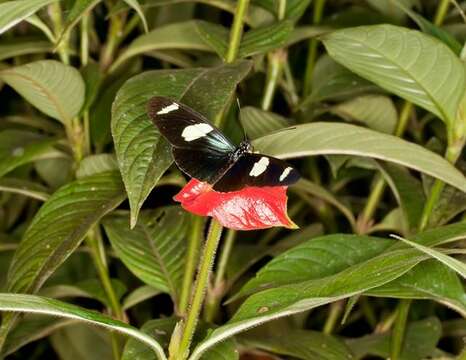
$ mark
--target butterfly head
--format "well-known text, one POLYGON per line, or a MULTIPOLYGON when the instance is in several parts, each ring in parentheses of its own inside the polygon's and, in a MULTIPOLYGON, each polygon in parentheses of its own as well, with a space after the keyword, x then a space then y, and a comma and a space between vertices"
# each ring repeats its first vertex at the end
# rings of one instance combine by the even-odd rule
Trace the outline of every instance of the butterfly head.
POLYGON ((243 140, 238 147, 242 154, 243 153, 252 153, 253 151, 253 147, 249 140, 243 140))

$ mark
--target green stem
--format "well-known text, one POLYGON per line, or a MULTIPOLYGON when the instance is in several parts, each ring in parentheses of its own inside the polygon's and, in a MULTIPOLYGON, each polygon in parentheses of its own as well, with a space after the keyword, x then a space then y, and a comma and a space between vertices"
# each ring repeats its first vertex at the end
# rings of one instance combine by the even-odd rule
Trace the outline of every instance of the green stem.
POLYGON ((117 49, 120 42, 120 38, 123 32, 123 25, 124 27, 123 21, 120 16, 117 14, 110 18, 110 22, 107 39, 107 43, 103 50, 100 63, 102 69, 107 70, 113 62, 114 55, 117 49))
POLYGON ((83 124, 84 130, 83 128, 84 134, 84 151, 85 155, 90 155, 91 153, 91 144, 90 123, 89 112, 90 111, 86 110, 83 113, 83 124))
POLYGON ((465 345, 461 353, 458 357, 457 360, 466 360, 466 345, 465 345))
POLYGON ((204 318, 206 322, 213 322, 218 314, 221 298, 223 297, 225 289, 225 275, 226 269, 233 247, 237 232, 229 228, 226 234, 223 246, 220 253, 217 270, 216 269, 215 279, 212 288, 208 291, 204 310, 204 318))
POLYGON ((280 49, 268 55, 268 66, 266 84, 261 108, 264 110, 269 110, 272 104, 272 103, 276 88, 282 72, 283 65, 287 58, 287 54, 285 50, 280 49))
POLYGON ((90 231, 89 235, 86 239, 86 242, 89 247, 91 251, 91 255, 97 271, 104 290, 109 301, 110 308, 114 316, 121 320, 125 320, 125 316, 116 294, 111 283, 110 277, 108 271, 107 265, 105 257, 104 249, 98 228, 95 228, 90 231))
MULTIPOLYGON (((63 30, 62 11, 61 7, 60 2, 55 2, 50 5, 49 10, 50 17, 52 21, 55 35, 55 39, 59 39, 63 30)), ((57 50, 61 60, 64 64, 69 65, 68 42, 68 34, 63 34, 62 40, 58 46, 57 50)))
POLYGON ((278 3, 277 16, 279 20, 283 20, 284 19, 286 14, 286 10, 287 0, 278 0, 278 3))
POLYGON ((283 68, 284 70, 284 75, 286 86, 286 91, 288 95, 290 104, 294 108, 298 105, 299 101, 299 96, 298 96, 295 84, 294 79, 289 63, 288 59, 284 64, 283 68))
POLYGON ((182 360, 188 357, 191 341, 195 332, 197 324, 199 320, 200 311, 204 300, 209 278, 211 272, 222 231, 222 225, 216 220, 212 218, 209 231, 203 251, 199 269, 195 283, 193 296, 190 305, 180 344, 176 358, 182 360))
POLYGON ((86 66, 88 64, 89 58, 89 19, 90 13, 86 13, 83 17, 81 21, 81 45, 80 49, 81 61, 82 66, 86 66))
POLYGON ((333 332, 339 318, 343 310, 343 303, 342 301, 338 301, 331 304, 330 305, 329 313, 326 319, 326 321, 324 325, 323 332, 324 334, 329 335, 333 332))
POLYGON ((450 4, 450 0, 440 0, 440 2, 437 8, 437 9, 434 20, 434 24, 437 26, 441 26, 444 20, 448 10, 450 4))
MULTIPOLYGON (((358 222, 358 226, 360 229, 359 233, 365 233, 368 227, 368 224, 373 217, 376 210, 385 190, 386 186, 385 180, 383 178, 379 173, 376 178, 367 202, 361 214, 360 220, 358 222)), ((409 119, 413 109, 413 105, 409 102, 405 102, 401 110, 400 115, 394 135, 401 138, 405 131, 408 124, 409 119)))
MULTIPOLYGON (((312 89, 312 81, 313 73, 317 56, 318 41, 314 38, 309 41, 309 46, 307 62, 304 78, 304 96, 310 94, 312 89)), ((321 21, 326 0, 317 0, 314 2, 313 17, 313 24, 318 25, 321 21)))
POLYGON ((401 351, 403 346, 404 336, 406 329, 407 320, 411 303, 411 299, 402 299, 399 304, 397 311, 397 315, 393 329, 390 339, 390 355, 391 353, 390 360, 399 360, 401 351))
POLYGON ((198 262, 200 248, 203 236, 202 236, 204 221, 202 217, 193 215, 190 230, 191 232, 188 241, 187 257, 181 292, 178 308, 180 315, 185 315, 188 307, 196 265, 198 262))
POLYGON ((249 4, 249 0, 239 0, 235 12, 234 19, 230 35, 229 45, 226 57, 226 62, 231 63, 235 61, 237 57, 240 45, 243 29, 244 18, 246 14, 249 4))

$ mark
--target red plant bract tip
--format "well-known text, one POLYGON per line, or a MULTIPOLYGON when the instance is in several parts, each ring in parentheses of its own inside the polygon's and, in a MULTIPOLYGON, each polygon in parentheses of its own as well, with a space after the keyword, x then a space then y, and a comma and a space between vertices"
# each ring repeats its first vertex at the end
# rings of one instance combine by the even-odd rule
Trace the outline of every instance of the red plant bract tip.
POLYGON ((216 219, 225 227, 237 230, 255 230, 278 226, 283 226, 289 228, 297 228, 297 225, 287 216, 287 196, 286 194, 287 186, 265 187, 247 187, 238 191, 228 192, 217 192, 208 184, 195 179, 192 179, 178 194, 174 196, 174 200, 180 202, 183 208, 192 213, 203 216, 210 216, 216 219))

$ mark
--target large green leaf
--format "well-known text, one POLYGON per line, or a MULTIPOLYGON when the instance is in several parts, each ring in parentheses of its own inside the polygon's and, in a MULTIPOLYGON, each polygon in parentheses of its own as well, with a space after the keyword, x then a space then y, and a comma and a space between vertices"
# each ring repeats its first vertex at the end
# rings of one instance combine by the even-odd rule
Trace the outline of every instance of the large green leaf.
POLYGON ((286 127, 293 124, 293 122, 279 115, 272 112, 265 111, 251 106, 246 106, 248 107, 241 108, 240 116, 242 125, 246 133, 250 139, 254 139, 268 134, 272 132, 286 127))
POLYGON ((31 54, 52 52, 53 48, 51 43, 45 40, 38 38, 14 38, 14 40, 4 41, 0 43, 0 61, 6 59, 17 56, 31 54))
POLYGON ((434 249, 415 242, 410 241, 401 237, 396 238, 402 241, 435 259, 436 259, 451 269, 456 272, 464 279, 466 279, 466 264, 437 250, 434 249))
POLYGON ((130 58, 150 51, 168 49, 179 49, 192 50, 211 51, 210 47, 201 37, 198 30, 198 21, 194 20, 189 21, 165 25, 154 30, 135 39, 113 64, 110 71, 112 71, 130 58))
POLYGON ((405 298, 416 299, 431 299, 446 305, 462 314, 463 317, 466 316, 466 299, 463 286, 461 281, 455 273, 446 266, 436 260, 428 260, 419 264, 406 274, 395 280, 389 283, 371 290, 365 293, 367 295, 383 297, 405 298))
POLYGON ((334 154, 339 155, 351 155, 369 157, 392 162, 417 170, 439 179, 461 190, 466 193, 466 178, 462 173, 440 156, 420 146, 390 135, 384 134, 361 127, 338 123, 321 123, 317 122, 297 126, 279 131, 255 140, 253 143, 256 149, 266 154, 283 158, 292 158, 305 156, 334 154))
POLYGON ((94 311, 89 310, 70 304, 56 300, 32 295, 14 294, 0 294, 0 311, 10 311, 42 314, 61 317, 70 319, 74 319, 98 326, 101 326, 109 330, 120 332, 147 344, 157 355, 158 359, 166 359, 163 350, 157 341, 150 336, 123 322, 118 321, 94 311))
POLYGON ((57 61, 51 60, 43 60, 16 67, 4 69, 0 73, 0 79, 12 87, 30 103, 46 114, 66 124, 70 123, 72 118, 78 114, 84 102, 85 89, 84 82, 79 72, 73 67, 65 65, 57 61))
POLYGON ((147 100, 156 95, 165 96, 177 99, 192 107, 213 121, 222 115, 228 104, 235 90, 236 86, 246 75, 250 71, 251 63, 247 61, 242 61, 237 63, 206 69, 194 69, 163 71, 152 71, 141 74, 127 81, 117 94, 112 111, 112 131, 117 157, 125 186, 127 191, 131 209, 131 227, 136 224, 138 212, 144 201, 162 175, 172 162, 169 146, 160 135, 146 114, 147 100))
POLYGON ((336 105, 329 110, 346 120, 364 124, 371 129, 390 134, 394 133, 398 117, 396 108, 389 97, 381 95, 368 95, 364 96, 360 96, 336 105))
POLYGON ((247 282, 236 296, 242 296, 265 289, 312 279, 317 279, 334 274, 350 266, 370 259, 379 254, 393 244, 392 240, 374 237, 339 234, 332 234, 311 239, 283 253, 272 260, 257 272, 256 276, 247 282))
POLYGON ((0 177, 1 177, 18 167, 36 160, 63 156, 56 150, 54 150, 54 146, 57 142, 57 140, 51 139, 35 133, 27 131, 11 129, 0 131, 0 177))
POLYGON ((10 1, 4 2, 0 4, 0 34, 6 31, 34 13, 43 7, 58 0, 17 0, 15 1, 10 1))
MULTIPOLYGON (((424 320, 411 323, 407 325, 406 334, 399 359, 402 360, 421 360, 432 356, 437 344, 440 339, 442 332, 442 327, 440 321, 436 318, 429 318, 424 320)), ((365 358, 369 355, 378 356, 384 358, 390 358, 390 333, 386 334, 377 334, 369 335, 356 339, 348 339, 347 343, 355 355, 357 359, 365 358)))
MULTIPOLYGON (((249 297, 240 307, 229 322, 215 330, 193 350, 191 360, 196 360, 201 357, 202 353, 218 342, 250 328, 275 319, 308 310, 312 308, 362 293, 390 282, 406 273, 415 266, 429 257, 395 243, 390 250, 368 260, 358 263, 330 276, 293 283, 259 292, 249 297)), ((449 242, 466 237, 466 223, 460 223, 418 234, 413 240, 424 245, 434 246, 449 242)))
POLYGON ((291 356, 294 358, 306 360, 339 360, 346 359, 350 360, 354 358, 348 346, 341 340, 336 337, 316 331, 288 328, 280 324, 270 329, 263 329, 264 325, 258 328, 247 332, 241 335, 238 340, 242 343, 248 346, 283 355, 291 356))
POLYGON ((183 275, 186 243, 189 221, 187 214, 177 207, 163 209, 141 213, 137 225, 130 231, 128 216, 112 217, 104 222, 106 232, 118 256, 135 275, 147 284, 155 288, 169 293, 177 305, 183 275))
MULTIPOLYGON (((71 254, 78 246, 90 228, 103 216, 121 203, 125 197, 123 187, 119 175, 114 172, 109 173, 103 173, 78 180, 68 184, 61 188, 51 196, 39 210, 23 237, 13 257, 8 274, 7 287, 8 292, 24 292, 33 293, 38 291, 43 284, 50 276, 71 254)), ((7 333, 14 317, 6 315, 3 320, 0 335, 0 343, 7 333)))
POLYGON ((464 66, 459 59, 446 45, 431 37, 416 31, 390 25, 376 25, 339 30, 324 37, 324 43, 329 53, 334 59, 354 72, 387 90, 416 104, 437 115, 448 124, 453 124, 460 99, 463 95, 466 82, 464 66))

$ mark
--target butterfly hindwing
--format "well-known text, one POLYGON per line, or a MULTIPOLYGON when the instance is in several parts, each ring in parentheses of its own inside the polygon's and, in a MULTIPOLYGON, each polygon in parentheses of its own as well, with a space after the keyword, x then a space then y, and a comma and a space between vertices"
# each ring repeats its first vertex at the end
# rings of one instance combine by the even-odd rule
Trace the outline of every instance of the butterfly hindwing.
MULTIPOLYGON (((148 112, 149 116, 156 126, 161 134, 169 141, 172 146, 181 148, 190 149, 207 152, 211 150, 218 152, 222 152, 226 154, 234 151, 235 147, 219 130, 202 115, 182 104, 165 97, 159 97, 157 96, 150 99, 148 106, 148 112)), ((201 157, 198 161, 202 161, 201 157)))
POLYGON ((300 177, 298 171, 282 160, 264 155, 252 153, 244 153, 223 175, 214 185, 214 190, 225 192, 238 190, 246 186, 255 186, 259 187, 272 186, 285 186, 290 185, 298 181, 300 177))

